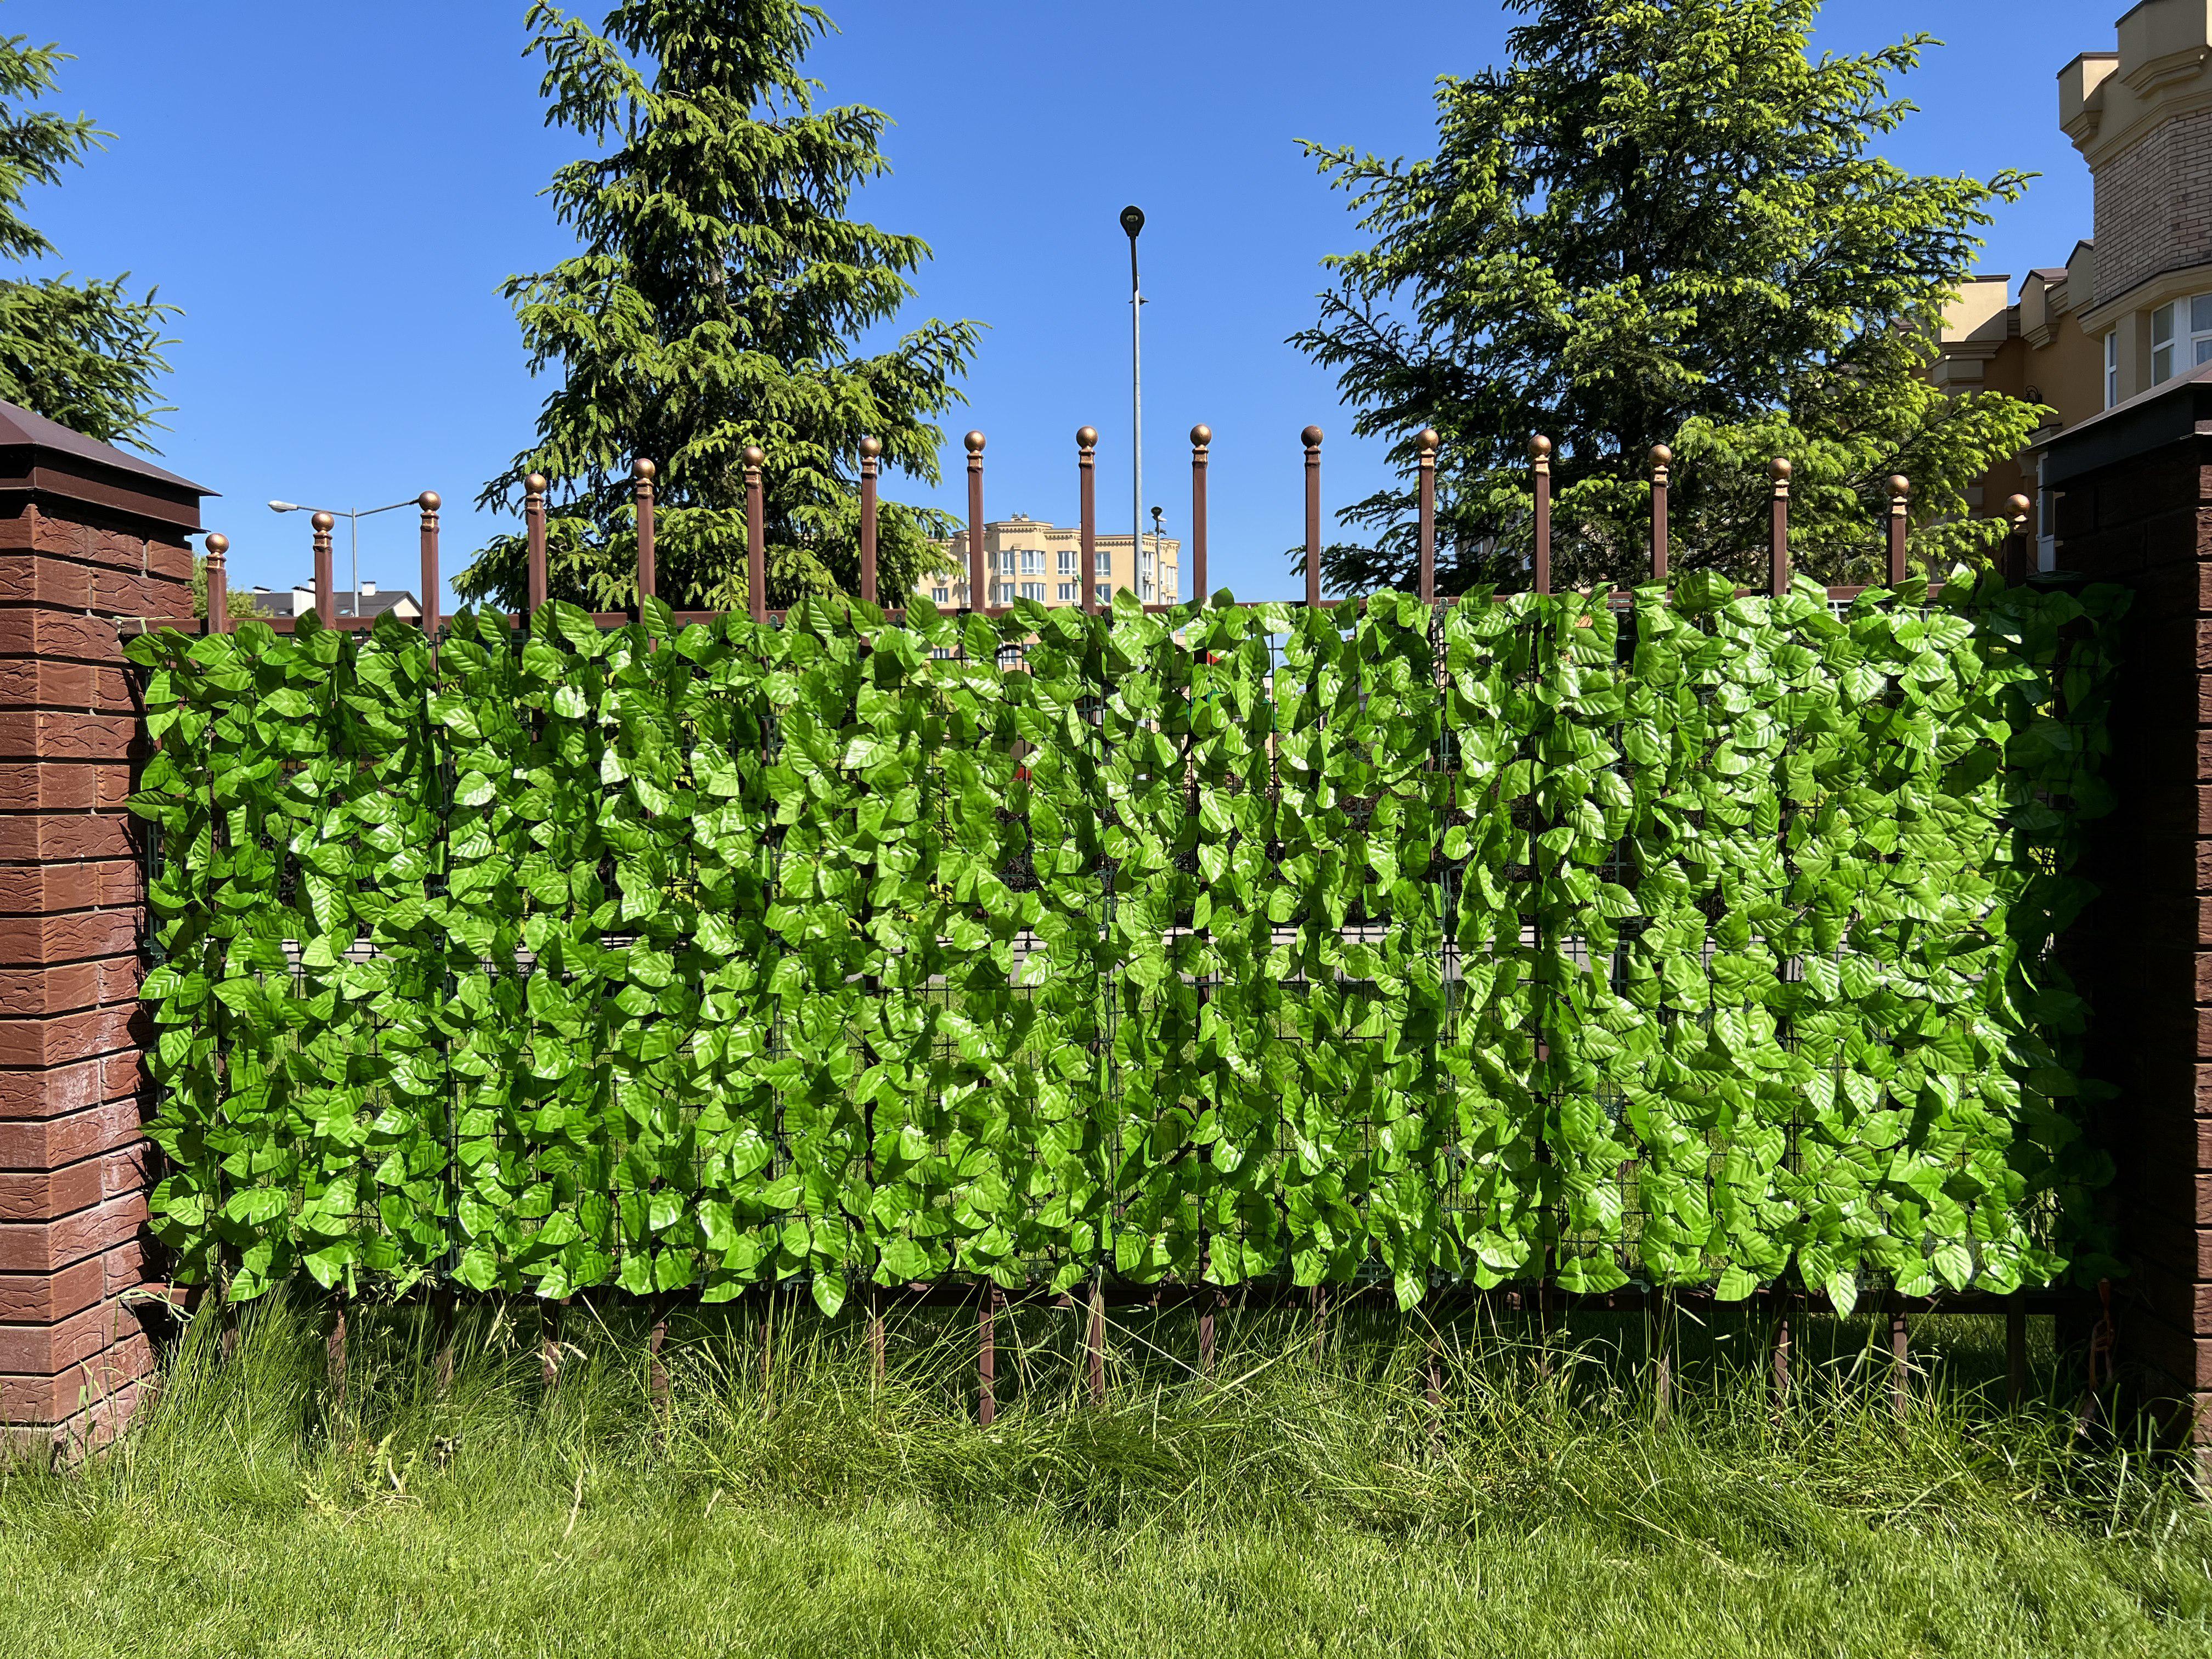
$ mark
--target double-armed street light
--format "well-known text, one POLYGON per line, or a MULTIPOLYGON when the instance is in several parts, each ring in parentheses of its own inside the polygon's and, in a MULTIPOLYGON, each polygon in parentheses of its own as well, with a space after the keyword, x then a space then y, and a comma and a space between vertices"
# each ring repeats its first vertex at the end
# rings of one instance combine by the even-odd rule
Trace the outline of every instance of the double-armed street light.
MULTIPOLYGON (((327 511, 333 518, 346 517, 350 522, 350 545, 352 575, 352 615, 360 616, 360 595, 358 545, 358 522, 362 518, 420 504, 422 497, 417 497, 371 509, 344 510, 323 508, 318 509, 288 501, 271 500, 267 504, 272 511, 281 514, 302 511, 327 511)), ((427 605, 428 595, 422 599, 427 605)))

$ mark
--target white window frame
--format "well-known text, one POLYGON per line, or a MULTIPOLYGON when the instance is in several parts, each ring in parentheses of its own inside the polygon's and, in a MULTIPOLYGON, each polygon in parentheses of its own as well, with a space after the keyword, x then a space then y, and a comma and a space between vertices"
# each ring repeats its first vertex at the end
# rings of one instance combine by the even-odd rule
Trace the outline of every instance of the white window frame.
POLYGON ((2105 338, 2105 407, 2109 409, 2116 406, 2119 401, 2119 337, 2118 329, 2107 332, 2105 338))

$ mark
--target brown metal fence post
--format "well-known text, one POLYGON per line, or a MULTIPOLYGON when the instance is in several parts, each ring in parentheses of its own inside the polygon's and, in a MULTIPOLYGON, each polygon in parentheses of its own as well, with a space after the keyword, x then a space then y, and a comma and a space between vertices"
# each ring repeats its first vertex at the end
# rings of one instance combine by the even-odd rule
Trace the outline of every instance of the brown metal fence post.
POLYGON ((1222 1292, 1214 1289, 1202 1290, 1198 1329, 1199 1374, 1202 1378, 1212 1375, 1216 1356, 1216 1322, 1218 1311, 1226 1300, 1222 1292))
POLYGON ((1667 1286, 1656 1287, 1650 1298, 1647 1325, 1653 1370, 1655 1419, 1662 1425, 1670 1419, 1674 1403, 1674 1298, 1667 1286))
POLYGON ((969 523, 969 609, 975 611, 988 609, 989 596, 985 563, 983 505, 983 452, 987 441, 981 430, 972 430, 964 436, 963 444, 968 454, 967 471, 969 523))
POLYGON ((1773 1411, 1778 1418, 1787 1409, 1790 1388, 1790 1369, 1792 1328, 1790 1311, 1785 1304, 1779 1314, 1774 1328, 1771 1358, 1773 1411))
POLYGON ((315 598, 315 610, 318 620, 327 625, 334 612, 334 581, 331 533, 335 521, 332 514, 319 510, 312 517, 315 598))
POLYGON ((1320 466, 1323 433, 1318 426, 1310 425, 1302 431, 1305 458, 1305 530, 1306 533, 1305 601, 1309 608, 1319 608, 1322 597, 1322 528, 1320 466))
POLYGON ((457 1305, 457 1293, 450 1284, 440 1285, 433 1293, 432 1303, 434 1340, 434 1384, 437 1396, 442 1398, 450 1394, 455 1374, 457 1305))
POLYGON ((663 1355, 671 1322, 671 1298, 664 1293, 653 1297, 648 1306, 653 1317, 647 1340, 649 1397, 655 1408, 667 1408, 672 1396, 671 1382, 663 1355))
POLYGON ((1192 519, 1193 586, 1191 598, 1205 604, 1212 596, 1207 583, 1207 472, 1210 456, 1211 428, 1201 422, 1191 428, 1192 458, 1192 519))
POLYGON ((1416 437, 1418 457, 1418 594, 1423 603, 1432 605, 1436 599, 1436 469, 1440 435, 1431 428, 1425 428, 1416 437))
POLYGON ((1432 1443, 1440 1449, 1444 1438, 1443 1364, 1441 1344, 1432 1338, 1428 1347, 1424 1370, 1424 1395, 1430 1416, 1430 1431, 1432 1443))
POLYGON ((2027 1381, 2027 1312, 2015 1295, 2009 1302, 2006 1310, 2006 1339, 2008 1406, 2016 1410, 2025 1403, 2027 1381))
POLYGON ((418 496, 421 583, 421 624, 426 641, 434 647, 441 620, 440 595, 441 582, 440 549, 441 499, 437 492, 426 490, 418 496))
POLYGON ((1793 466, 1788 459, 1778 457, 1771 463, 1770 472, 1772 478, 1769 562, 1769 594, 1776 599, 1787 593, 1790 572, 1788 524, 1790 482, 1793 466))
POLYGON ((326 1384, 335 1408, 342 1412, 346 1405, 348 1370, 348 1331, 346 1306, 343 1300, 334 1298, 329 1331, 326 1337, 326 1384))
POLYGON ((2006 580, 2015 584, 2026 583, 2031 573, 2027 527, 2033 508, 2033 502, 2025 495, 2016 494, 2008 498, 2007 504, 2009 530, 2006 543, 2006 580))
POLYGON ((872 1387, 879 1390, 885 1381, 886 1367, 886 1337, 881 1286, 872 1284, 869 1287, 868 1316, 868 1344, 870 1352, 872 1387))
POLYGON ((207 536, 205 544, 206 605, 206 632, 212 635, 229 632, 228 605, 227 567, 228 538, 218 532, 207 536))
POLYGON ((1901 475, 1893 475, 1887 482, 1889 501, 1887 525, 1887 585, 1893 588, 1906 578, 1909 525, 1907 504, 1911 491, 1910 482, 1901 475))
POLYGON ((1533 515, 1532 589, 1540 595, 1552 592, 1552 490, 1551 459, 1553 447, 1552 440, 1540 434, 1531 437, 1528 447, 1532 463, 1533 515))
POLYGON ((978 1396, 977 1419, 980 1426, 990 1427, 995 1419, 995 1315, 999 1292, 996 1284, 985 1282, 978 1315, 978 1396))
POLYGON ((635 518, 639 615, 642 619, 645 603, 657 597, 657 537, 656 464, 649 459, 639 456, 633 462, 634 500, 635 518))
POLYGON ((1311 1291, 1311 1305, 1314 1320, 1314 1333, 1312 1341, 1313 1356, 1317 1364, 1323 1358, 1325 1351, 1328 1315, 1328 1287, 1324 1285, 1316 1285, 1311 1291))
POLYGON ((1106 1396, 1105 1358, 1105 1325, 1103 1286, 1095 1282, 1087 1316, 1085 1339, 1088 1396, 1094 1405, 1103 1405, 1106 1396))
POLYGON ((1079 452, 1080 603, 1085 614, 1097 611, 1095 454, 1098 436, 1096 428, 1086 425, 1079 428, 1075 436, 1079 452))
POLYGON ((532 617, 546 602, 548 596, 547 532, 545 493, 549 483, 544 475, 533 472, 526 478, 525 513, 527 545, 526 606, 532 617))
POLYGON ((878 495, 881 440, 867 434, 859 441, 860 465, 859 576, 861 599, 869 605, 879 605, 878 570, 878 495))
POLYGON ((1670 525, 1669 499, 1673 451, 1662 443, 1651 448, 1652 483, 1651 518, 1651 580, 1664 584, 1668 575, 1670 525))
POLYGON ((1901 1422, 1908 1416, 1910 1404, 1909 1336, 1905 1315, 1900 1308, 1889 1313, 1889 1331, 1892 1363, 1892 1407, 1893 1415, 1901 1422))
POLYGON ((558 1301, 540 1301, 541 1334, 540 1349, 542 1388, 550 1392, 556 1386, 561 1369, 560 1353, 564 1304, 558 1301))
POLYGON ((759 446, 749 446, 743 453, 747 535, 748 615, 755 623, 765 624, 768 615, 762 470, 766 456, 759 446))

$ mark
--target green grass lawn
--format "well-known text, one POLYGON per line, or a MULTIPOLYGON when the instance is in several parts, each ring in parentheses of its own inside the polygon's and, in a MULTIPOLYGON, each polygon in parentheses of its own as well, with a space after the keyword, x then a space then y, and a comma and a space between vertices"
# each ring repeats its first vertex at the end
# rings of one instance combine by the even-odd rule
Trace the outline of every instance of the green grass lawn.
POLYGON ((1680 1407, 1655 1424, 1636 1319, 1580 1322, 1541 1356, 1522 1329, 1443 1330, 1450 1357, 1441 1419, 1425 1401, 1419 1370, 1430 1333, 1386 1317, 1339 1316, 1322 1353, 1293 1317, 1226 1321, 1215 1381, 1190 1377, 1187 1317, 1117 1320, 1113 1394, 1104 1408, 1080 1404, 1071 1321, 1045 1313, 1000 1318, 1002 1416, 989 1431, 969 1420, 972 1324, 957 1316, 917 1315, 892 1328, 888 1379, 875 1385, 853 1325, 787 1324, 765 1364, 757 1332, 738 1322, 678 1326, 669 1405, 652 1404, 638 1332, 571 1318, 559 1388, 541 1390, 534 1315, 468 1326, 455 1386, 438 1395, 418 1314, 356 1316, 343 1403, 327 1388, 320 1337, 306 1316, 274 1305, 252 1318, 228 1362, 204 1327, 179 1344, 161 1405, 119 1449, 73 1470, 0 1476, 0 1652, 29 1655, 449 1654, 1207 1656, 1303 1654, 1597 1656, 2212 1655, 2212 1521, 2159 1459, 2075 1437, 2069 1390, 2044 1356, 2040 1403, 2009 1414, 1993 1403, 2002 1326, 1968 1319, 1920 1322, 1911 1414, 1891 1419, 1887 1364, 1864 1324, 1817 1321, 1801 1336, 1797 1390, 1778 1418, 1760 1375, 1764 1334, 1749 1319, 1686 1332, 1680 1407))

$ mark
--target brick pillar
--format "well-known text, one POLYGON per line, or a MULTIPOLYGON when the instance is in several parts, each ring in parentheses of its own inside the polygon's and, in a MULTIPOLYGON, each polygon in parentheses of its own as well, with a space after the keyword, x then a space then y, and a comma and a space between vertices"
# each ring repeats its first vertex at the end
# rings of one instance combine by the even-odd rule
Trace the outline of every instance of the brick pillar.
POLYGON ((140 459, 0 403, 0 1439, 21 1449, 105 1436, 126 1415, 152 1365, 136 1291, 145 1279, 147 1144, 142 1136, 143 1025, 136 1002, 144 901, 140 827, 123 809, 143 739, 118 645, 126 619, 190 617, 191 555, 185 536, 198 529, 201 489, 140 459))
POLYGON ((2190 377, 2107 411, 2053 441, 2044 477, 2061 492, 2057 505, 2057 568, 2135 589, 2112 716, 2110 775, 2118 809, 2094 827, 2082 873, 2102 890, 2067 939, 2068 963, 2093 1005, 2089 1073, 2118 1086, 2119 1096, 2105 1111, 2100 1136, 2118 1164, 2112 1203, 2130 1278, 2115 1289, 2121 1359, 2142 1367, 2192 1412, 2200 1460, 2212 1462, 2212 381, 2190 377))

